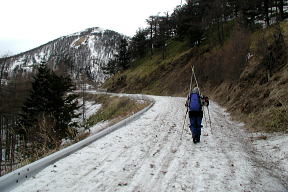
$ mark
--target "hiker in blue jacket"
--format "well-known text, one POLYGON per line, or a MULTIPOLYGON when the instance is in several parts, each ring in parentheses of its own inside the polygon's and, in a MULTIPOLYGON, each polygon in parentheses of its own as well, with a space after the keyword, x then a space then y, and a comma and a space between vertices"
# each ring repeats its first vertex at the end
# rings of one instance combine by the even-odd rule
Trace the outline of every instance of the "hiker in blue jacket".
POLYGON ((195 87, 192 92, 189 96, 187 100, 186 104, 189 108, 190 129, 192 134, 193 142, 196 143, 200 142, 201 129, 202 125, 203 111, 203 106, 208 106, 209 104, 209 102, 208 97, 207 97, 200 95, 199 88, 197 87, 195 87))

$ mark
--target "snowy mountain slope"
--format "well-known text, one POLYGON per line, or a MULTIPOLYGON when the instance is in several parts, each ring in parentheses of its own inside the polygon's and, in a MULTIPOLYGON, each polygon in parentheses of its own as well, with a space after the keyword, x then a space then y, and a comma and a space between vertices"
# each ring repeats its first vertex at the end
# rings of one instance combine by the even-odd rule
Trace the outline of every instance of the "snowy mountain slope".
POLYGON ((105 76, 101 70, 101 66, 107 63, 110 58, 116 53, 116 49, 121 38, 126 38, 126 37, 116 32, 95 27, 96 28, 89 28, 83 31, 62 37, 59 38, 48 43, 31 50, 8 58, 5 62, 6 66, 5 71, 8 76, 11 76, 16 73, 25 73, 33 71, 35 65, 48 61, 54 69, 60 66, 56 66, 57 61, 69 58, 72 62, 74 66, 68 66, 73 70, 73 74, 76 79, 82 73, 87 72, 95 81, 104 82, 105 76))
POLYGON ((249 135, 243 129, 243 124, 231 121, 229 114, 215 103, 211 102, 210 111, 213 128, 207 126, 208 114, 205 115, 204 126, 201 143, 194 145, 190 134, 185 130, 182 141, 180 138, 185 110, 184 106, 185 98, 164 97, 152 96, 156 101, 153 107, 137 120, 99 140, 94 143, 46 168, 13 191, 112 191, 184 191, 283 191, 287 190, 287 184, 277 175, 254 159, 253 149, 249 135))

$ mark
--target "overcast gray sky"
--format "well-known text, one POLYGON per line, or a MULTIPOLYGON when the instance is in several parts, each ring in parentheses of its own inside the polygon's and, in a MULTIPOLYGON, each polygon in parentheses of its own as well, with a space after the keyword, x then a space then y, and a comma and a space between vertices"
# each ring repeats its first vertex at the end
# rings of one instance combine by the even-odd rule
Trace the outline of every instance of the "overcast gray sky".
POLYGON ((145 21, 150 15, 156 15, 160 12, 162 14, 167 11, 171 14, 173 10, 176 6, 181 4, 181 0, 1 0, 0 5, 1 9, 0 14, 1 21, 0 40, 0 56, 8 52, 14 54, 31 49, 59 37, 83 30, 92 27, 99 27, 116 31, 129 36, 133 36, 138 28, 146 26, 145 21))

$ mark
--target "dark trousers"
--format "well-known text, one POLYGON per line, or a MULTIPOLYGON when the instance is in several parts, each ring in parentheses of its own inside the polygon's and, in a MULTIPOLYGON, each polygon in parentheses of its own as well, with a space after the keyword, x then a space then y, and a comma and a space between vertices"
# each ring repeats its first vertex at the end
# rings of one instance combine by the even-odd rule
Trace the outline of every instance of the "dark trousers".
POLYGON ((192 135, 192 137, 195 138, 200 139, 202 125, 200 124, 202 124, 203 112, 201 111, 190 111, 189 113, 190 125, 190 127, 189 125, 192 135))

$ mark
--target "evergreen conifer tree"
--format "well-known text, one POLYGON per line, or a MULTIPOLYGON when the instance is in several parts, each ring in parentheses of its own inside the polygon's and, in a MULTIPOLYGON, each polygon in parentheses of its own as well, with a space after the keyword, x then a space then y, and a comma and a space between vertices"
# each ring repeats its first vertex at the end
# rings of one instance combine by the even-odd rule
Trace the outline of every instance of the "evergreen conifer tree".
POLYGON ((118 55, 116 56, 118 61, 119 68, 123 70, 124 70, 128 69, 130 62, 130 57, 128 51, 128 43, 126 39, 124 37, 122 40, 121 38, 120 44, 118 50, 118 55))
POLYGON ((69 77, 58 76, 43 63, 39 66, 37 75, 34 78, 29 98, 25 102, 22 108, 23 113, 22 114, 21 123, 25 130, 28 142, 38 143, 39 144, 45 142, 48 148, 52 148, 59 144, 62 139, 66 137, 73 137, 76 132, 74 128, 78 126, 76 122, 72 123, 71 120, 79 116, 75 111, 79 108, 77 99, 77 95, 72 93, 68 94, 67 93, 72 91, 76 88, 69 77))

